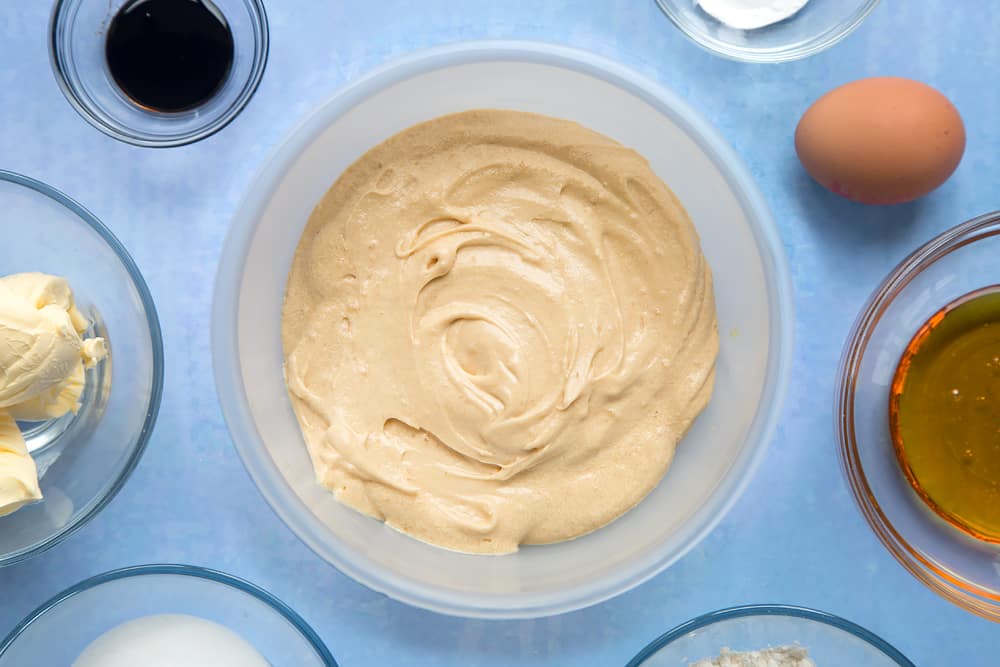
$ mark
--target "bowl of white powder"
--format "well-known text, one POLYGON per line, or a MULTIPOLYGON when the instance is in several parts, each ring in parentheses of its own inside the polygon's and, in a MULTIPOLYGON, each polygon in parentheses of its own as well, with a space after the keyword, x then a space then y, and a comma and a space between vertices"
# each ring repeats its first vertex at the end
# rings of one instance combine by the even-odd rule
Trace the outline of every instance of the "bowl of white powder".
POLYGON ((783 62, 807 57, 833 46, 854 31, 877 6, 879 0, 656 0, 659 6, 670 20, 695 43, 708 50, 732 59, 755 62, 783 62))
MULTIPOLYGON (((405 58, 351 85, 300 125, 262 168, 231 228, 218 273, 212 327, 216 385, 234 444, 256 485, 283 521, 315 552, 345 574, 400 601, 442 613, 483 618, 526 618, 561 613, 606 600, 654 576, 693 548, 731 508, 762 459, 779 410, 790 360, 792 315, 791 292, 780 237, 753 180, 724 141, 678 97, 619 65, 582 52, 547 45, 486 42, 451 46, 405 58), (376 350, 366 364, 332 363, 346 347, 326 343, 305 363, 287 363, 282 337, 282 309, 297 248, 314 209, 332 183, 371 149, 405 129, 446 115, 486 109, 528 112, 579 124, 639 153, 686 209, 712 273, 718 324, 719 351, 712 399, 679 441, 667 474, 644 495, 638 475, 619 475, 636 499, 618 518, 521 541, 494 555, 461 552, 467 544, 433 541, 433 529, 411 523, 404 511, 388 512, 383 501, 420 507, 413 520, 465 525, 481 531, 505 517, 461 510, 497 503, 480 493, 479 481, 457 489, 446 480, 397 493, 424 451, 395 455, 397 445, 422 442, 418 428, 450 448, 452 439, 427 424, 439 414, 422 408, 420 422, 403 421, 390 403, 438 396, 440 383, 407 383, 405 392, 392 389, 411 363, 404 353, 395 367, 381 343, 409 330, 405 322, 381 316, 393 299, 374 301, 370 327, 346 316, 308 336, 361 333, 353 341, 376 350), (316 408, 346 415, 350 429, 301 411, 315 436, 344 435, 336 450, 309 449, 286 384, 302 372, 308 397, 314 382, 328 383, 344 394, 316 408), (354 414, 363 410, 388 425, 377 437, 355 438, 354 414), (336 463, 335 474, 318 473, 311 456, 336 463), (463 507, 430 502, 461 493, 467 501, 463 507), (339 502, 338 493, 372 501, 372 505, 339 502), (387 454, 371 466, 363 460, 371 453, 387 454), (353 469, 341 464, 349 454, 353 469)), ((626 426, 663 408, 653 399, 629 415, 600 408, 594 399, 591 412, 626 426)), ((493 303, 535 293, 528 281, 488 282, 493 303)), ((455 340, 494 342, 491 332, 471 329, 418 350, 456 349, 455 340)), ((386 247, 391 269, 396 244, 384 241, 358 241, 353 258, 386 247)), ((414 270, 442 271, 454 264, 445 252, 414 263, 414 270)), ((547 458, 548 471, 566 461, 567 470, 591 450, 568 444, 569 458, 547 458)), ((615 488, 597 484, 586 501, 611 507, 615 488)), ((559 299, 542 300, 530 311, 537 321, 565 306, 559 299)), ((594 288, 578 301, 581 311, 601 308, 603 292, 594 288)), ((541 511, 550 519, 571 505, 560 492, 541 511)), ((403 218, 390 210, 367 216, 386 230, 403 218)), ((449 294, 449 304, 480 304, 478 290, 449 294)), ((434 469, 450 475, 470 460, 435 447, 456 462, 434 469)), ((663 431, 643 442, 657 451, 674 445, 663 431)), ((366 272, 349 270, 341 277, 351 284, 365 284, 366 272)), ((523 447, 516 431, 506 432, 500 446, 523 447)), ((598 326, 573 327, 589 335, 614 318, 598 318, 598 326)), ((627 450, 610 464, 628 472, 627 450)), ((595 139, 587 155, 600 156, 604 139, 595 139)), ((384 286, 398 285, 396 275, 375 282, 384 286)), ((489 125, 495 133, 506 126, 502 117, 489 125)), ((452 224, 438 219, 431 231, 452 224)), ((485 251, 486 233, 474 246, 485 251)), ((498 115, 479 113, 476 123, 498 115)), ((487 478, 496 471, 477 465, 487 478)))
POLYGON ((337 667, 336 661, 307 622, 284 603, 254 584, 224 573, 192 566, 164 564, 130 567, 101 574, 74 585, 36 609, 0 643, 0 667, 19 667, 39 665, 75 667, 247 667, 337 667))
POLYGON ((691 620, 666 633, 652 642, 628 663, 627 667, 844 667, 915 667, 913 663, 883 639, 863 627, 828 613, 800 607, 781 605, 752 605, 726 609, 706 614, 691 620))

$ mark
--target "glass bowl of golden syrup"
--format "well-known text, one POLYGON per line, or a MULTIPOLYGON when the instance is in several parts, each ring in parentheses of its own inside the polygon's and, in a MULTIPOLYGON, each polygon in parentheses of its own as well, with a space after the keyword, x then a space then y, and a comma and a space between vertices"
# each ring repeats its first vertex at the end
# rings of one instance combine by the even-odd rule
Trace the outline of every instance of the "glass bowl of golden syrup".
POLYGON ((906 569, 938 594, 973 613, 1000 623, 1000 260, 1000 211, 970 220, 933 239, 904 260, 877 289, 859 315, 843 352, 837 388, 835 417, 844 471, 861 511, 881 541, 906 569))
POLYGON ((965 295, 936 312, 918 331, 904 352, 890 390, 890 427, 897 458, 912 488, 934 512, 959 529, 978 539, 1000 544, 1000 285, 992 285, 965 295))

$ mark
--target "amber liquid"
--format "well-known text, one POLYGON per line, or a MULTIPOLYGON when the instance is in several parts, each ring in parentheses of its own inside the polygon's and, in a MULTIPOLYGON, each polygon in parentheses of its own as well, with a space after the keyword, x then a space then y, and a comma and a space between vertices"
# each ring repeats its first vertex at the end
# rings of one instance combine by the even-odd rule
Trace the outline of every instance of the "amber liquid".
POLYGON ((949 523, 975 538, 1000 544, 1000 286, 994 286, 965 296, 936 313, 917 333, 904 352, 891 387, 890 400, 891 432, 897 457, 909 482, 926 504, 949 523))

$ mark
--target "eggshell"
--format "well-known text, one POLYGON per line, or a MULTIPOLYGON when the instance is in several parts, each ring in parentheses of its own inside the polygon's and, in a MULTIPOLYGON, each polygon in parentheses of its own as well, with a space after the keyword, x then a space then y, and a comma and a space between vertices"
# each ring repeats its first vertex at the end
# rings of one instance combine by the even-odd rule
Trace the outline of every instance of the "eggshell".
POLYGON ((807 172, 825 188, 854 201, 870 204, 893 204, 911 201, 928 193, 944 183, 957 167, 964 153, 966 138, 963 122, 957 110, 946 97, 926 84, 899 77, 879 77, 855 81, 830 91, 813 104, 803 115, 795 134, 796 151, 807 172))

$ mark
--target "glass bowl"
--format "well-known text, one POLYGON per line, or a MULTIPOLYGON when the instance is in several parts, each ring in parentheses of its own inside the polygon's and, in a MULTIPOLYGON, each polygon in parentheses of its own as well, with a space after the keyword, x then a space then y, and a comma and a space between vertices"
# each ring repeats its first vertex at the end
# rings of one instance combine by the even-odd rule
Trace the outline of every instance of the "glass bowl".
POLYGON ((653 641, 628 663, 627 667, 687 667, 698 660, 717 657, 723 648, 739 651, 753 651, 771 647, 799 645, 807 649, 816 665, 863 667, 915 667, 913 663, 886 642, 866 629, 831 614, 800 607, 781 605, 755 605, 726 609, 702 615, 677 627, 653 641))
POLYGON ((105 59, 105 32, 118 11, 129 0, 57 0, 52 14, 50 30, 50 57, 56 80, 71 105, 92 125, 111 137, 134 145, 146 147, 174 147, 198 141, 219 131, 235 118, 253 96, 264 73, 268 55, 269 34, 266 14, 261 0, 212 0, 229 23, 234 43, 233 61, 228 75, 221 87, 207 102, 189 110, 171 113, 149 110, 130 100, 114 82, 105 59))
POLYGON ((878 0, 811 0, 797 13, 784 21, 753 30, 745 30, 729 27, 707 13, 693 0, 655 0, 663 12, 693 42, 710 51, 735 60, 774 63, 801 59, 829 48, 853 32, 876 7, 878 0))
POLYGON ((163 351, 159 324, 153 302, 140 272, 122 245, 98 219, 76 202, 42 182, 15 173, 0 171, 0 207, 5 211, 0 226, 4 243, 0 244, 0 265, 4 274, 37 271, 67 277, 79 308, 94 324, 94 334, 106 337, 110 356, 89 374, 80 412, 53 421, 21 424, 27 445, 37 463, 44 500, 0 518, 0 566, 9 565, 46 550, 89 521, 114 497, 138 463, 152 430, 160 402, 163 380, 163 351))
POLYGON ((616 64, 583 52, 547 45, 487 42, 450 46, 406 58, 367 77, 330 100, 294 131, 258 174, 232 224, 221 258, 213 309, 212 347, 217 387, 227 423, 240 456, 265 498, 290 528, 319 555, 356 580, 407 603, 448 614, 496 618, 528 617, 559 613, 599 602, 633 587, 664 569, 698 543, 731 507, 760 462, 780 408, 790 361, 792 317, 791 292, 781 241, 756 185, 737 157, 712 128, 672 93, 616 64), (684 203, 701 235, 703 248, 713 269, 722 343, 714 399, 681 443, 665 481, 631 511, 604 528, 570 542, 523 548, 515 554, 491 557, 460 554, 419 542, 343 505, 318 484, 284 384, 280 321, 285 285, 293 254, 311 209, 342 171, 373 145, 411 125, 447 113, 478 108, 521 109, 574 120, 640 150, 684 203))
POLYGON ((1000 211, 969 220, 937 237, 909 256, 885 279, 862 310, 846 344, 840 366, 836 397, 835 418, 843 469, 860 509, 880 540, 907 570, 936 592, 961 607, 1000 623, 1000 545, 978 541, 952 526, 928 508, 907 481, 895 455, 890 432, 889 407, 890 386, 903 351, 919 328, 938 310, 958 298, 983 287, 1000 283, 1000 211))
POLYGON ((45 603, 20 623, 0 645, 0 667, 22 667, 26 665, 70 665, 92 641, 118 625, 144 616, 156 614, 183 614, 199 617, 225 626, 249 642, 275 667, 336 667, 336 662, 312 628, 291 608, 264 590, 248 582, 220 572, 187 565, 147 565, 120 569, 93 577, 77 584, 45 603))

